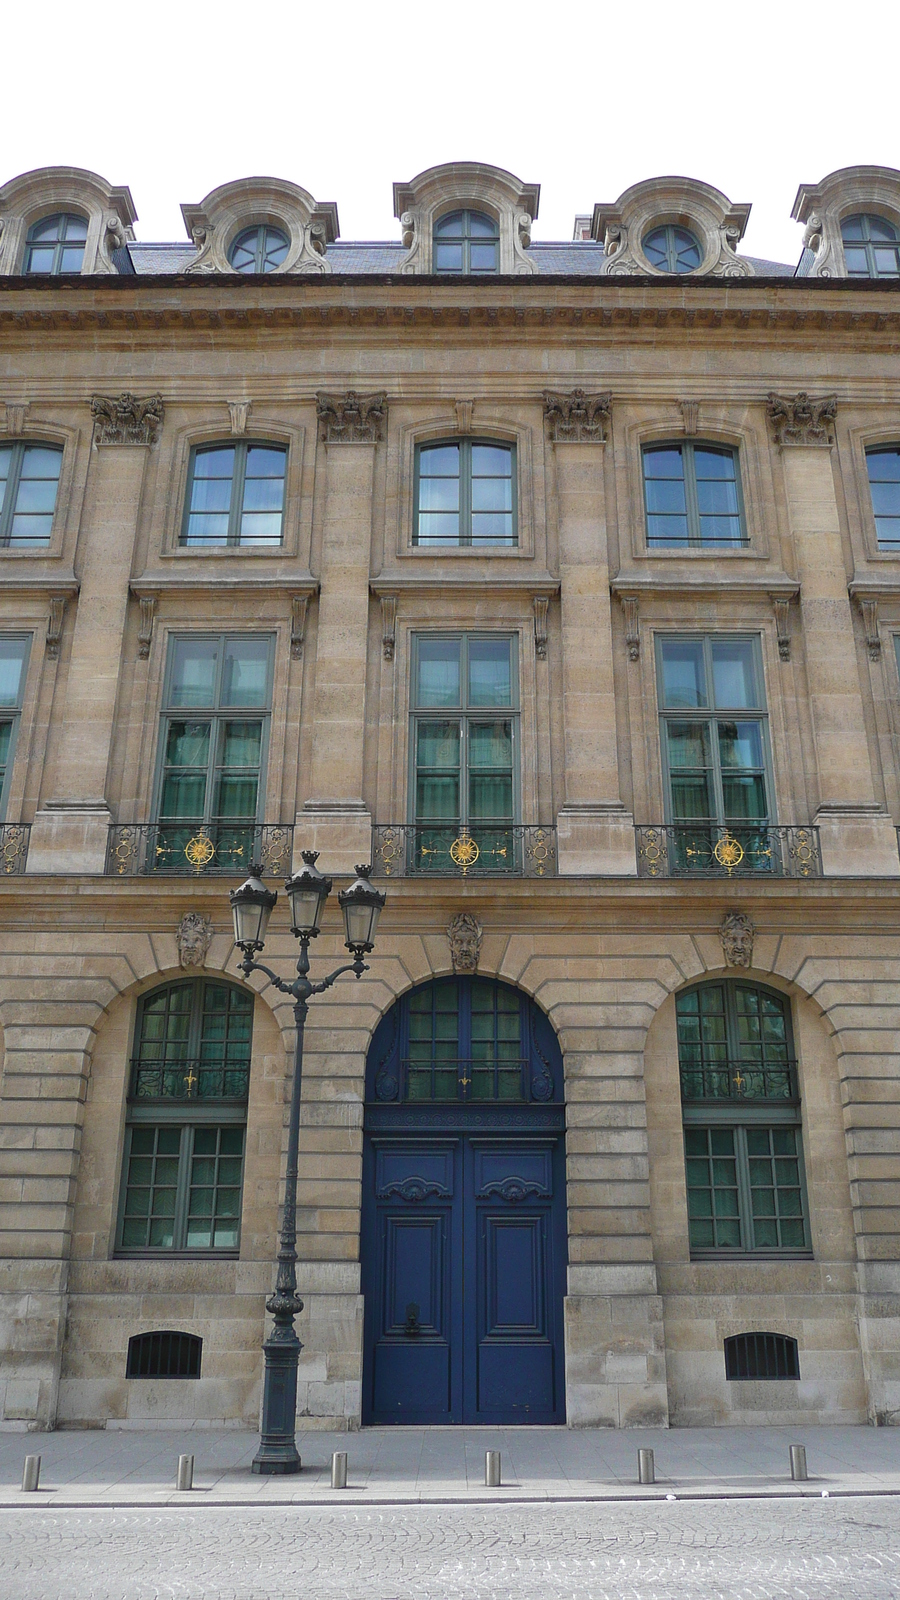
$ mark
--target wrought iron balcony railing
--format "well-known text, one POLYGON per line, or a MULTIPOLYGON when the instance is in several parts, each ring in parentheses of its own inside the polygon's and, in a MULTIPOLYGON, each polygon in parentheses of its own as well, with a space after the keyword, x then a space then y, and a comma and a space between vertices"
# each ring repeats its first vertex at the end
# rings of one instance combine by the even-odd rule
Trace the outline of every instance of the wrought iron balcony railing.
POLYGON ((818 829, 814 826, 791 826, 760 824, 722 824, 702 822, 667 825, 644 825, 636 827, 638 874, 644 877, 696 876, 701 877, 754 877, 764 875, 779 877, 816 877, 822 874, 818 829))
POLYGON ((191 1100, 222 1099, 246 1100, 248 1095, 250 1064, 248 1060, 154 1060, 141 1057, 132 1060, 131 1095, 133 1100, 161 1099, 170 1100, 191 1100))
POLYGON ((476 877, 513 876, 532 878, 557 875, 556 829, 552 826, 500 824, 475 824, 470 827, 418 824, 398 825, 374 825, 372 847, 373 875, 383 877, 421 876, 476 877))
POLYGON ((4 875, 21 875, 25 873, 30 836, 30 824, 0 824, 0 872, 4 875))
POLYGON ((264 875, 287 877, 291 872, 294 827, 290 824, 246 825, 201 825, 161 823, 157 824, 114 824, 110 826, 107 849, 106 873, 112 875, 193 875, 246 873, 253 862, 261 863, 264 875))
POLYGON ((756 1060, 729 1061, 704 1059, 702 1053, 696 1062, 683 1062, 680 1069, 682 1100, 686 1102, 705 1101, 779 1101, 791 1103, 798 1101, 796 1063, 793 1059, 763 1062, 756 1060))

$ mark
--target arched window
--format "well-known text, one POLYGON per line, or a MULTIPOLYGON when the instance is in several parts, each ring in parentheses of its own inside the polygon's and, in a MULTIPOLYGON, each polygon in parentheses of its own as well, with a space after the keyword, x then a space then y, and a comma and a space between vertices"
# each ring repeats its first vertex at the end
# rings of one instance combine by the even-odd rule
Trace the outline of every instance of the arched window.
POLYGON ((419 446, 416 455, 414 522, 413 541, 416 545, 513 546, 517 543, 516 516, 516 460, 514 446, 495 441, 462 439, 419 446))
POLYGON ((648 546, 659 548, 686 547, 735 548, 748 544, 744 527, 737 452, 731 448, 688 440, 645 446, 642 453, 648 546))
POLYGON ((701 247, 694 234, 685 228, 671 224, 655 227, 643 236, 642 249, 651 265, 666 273, 683 274, 695 271, 700 265, 702 257, 701 247))
POLYGON ((201 548, 225 545, 250 547, 282 543, 287 449, 282 445, 261 441, 239 441, 232 443, 217 443, 198 447, 192 452, 181 540, 181 544, 201 548))
POLYGON ((692 1255, 810 1253, 802 1155, 799 1099, 788 1001, 774 990, 737 979, 696 985, 676 996, 678 1051, 684 1129, 689 1235, 692 1255))
POLYGON ((900 552, 900 447, 895 445, 870 449, 865 454, 879 551, 900 552))
POLYGON ((252 1040, 253 994, 249 990, 208 978, 168 984, 143 997, 138 1010, 131 1071, 118 1245, 121 1252, 237 1253, 239 1239, 243 1158, 252 1040))
POLYGON ((289 248, 289 240, 282 230, 265 224, 246 228, 237 236, 229 251, 229 262, 235 270, 244 273, 266 273, 274 271, 285 259, 289 248))
POLYGON ((477 211, 461 210, 441 218, 433 227, 434 273, 464 275, 496 274, 499 269, 499 232, 497 224, 491 217, 477 211))
POLYGON ((841 229, 848 276, 874 278, 900 276, 900 231, 885 218, 871 214, 858 214, 842 220, 841 229))
POLYGON ((50 543, 62 458, 62 448, 50 444, 18 441, 0 445, 0 548, 29 548, 45 546, 50 543))
POLYGON ((27 236, 24 269, 25 274, 58 274, 79 273, 82 269, 87 230, 87 220, 79 215, 60 213, 40 220, 31 226, 27 236))

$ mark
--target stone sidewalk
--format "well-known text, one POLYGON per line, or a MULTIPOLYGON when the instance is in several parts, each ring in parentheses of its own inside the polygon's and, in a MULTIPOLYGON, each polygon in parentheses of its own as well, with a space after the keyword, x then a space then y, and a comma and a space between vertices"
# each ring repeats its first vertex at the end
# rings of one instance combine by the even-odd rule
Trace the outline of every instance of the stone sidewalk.
POLYGON ((454 1503, 459 1502, 586 1501, 779 1496, 870 1494, 900 1495, 900 1428, 800 1426, 618 1431, 603 1429, 526 1428, 367 1429, 355 1433, 298 1432, 303 1471, 291 1478, 259 1477, 249 1471, 258 1436, 241 1430, 185 1429, 66 1431, 47 1433, 0 1433, 0 1505, 149 1507, 169 1504, 218 1505, 454 1503), (330 1489, 330 1462, 333 1450, 348 1451, 350 1483, 344 1492, 330 1489), (20 1491, 25 1454, 42 1455, 40 1490, 32 1495, 20 1491), (806 1445, 810 1481, 793 1484, 789 1472, 789 1444, 806 1445), (176 1459, 182 1452, 195 1455, 193 1492, 175 1492, 176 1459), (637 1485, 637 1449, 654 1449, 657 1481, 653 1486, 637 1485), (501 1488, 484 1488, 484 1455, 489 1448, 502 1451, 501 1488))

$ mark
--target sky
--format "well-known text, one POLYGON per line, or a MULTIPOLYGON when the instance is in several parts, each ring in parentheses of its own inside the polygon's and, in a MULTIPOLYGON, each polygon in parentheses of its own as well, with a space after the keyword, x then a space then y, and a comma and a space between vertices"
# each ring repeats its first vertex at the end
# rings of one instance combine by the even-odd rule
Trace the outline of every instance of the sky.
POLYGON ((898 0, 868 0, 857 9, 826 0, 755 0, 754 4, 609 0, 457 0, 439 6, 424 0, 265 0, 158 0, 115 7, 46 0, 40 6, 9 6, 4 14, 0 181, 45 164, 83 166, 132 189, 141 240, 186 240, 179 204, 199 201, 220 183, 252 175, 291 178, 320 200, 336 200, 344 239, 397 239, 391 183, 448 160, 483 160, 543 186, 535 239, 570 239, 575 217, 647 177, 676 174, 703 179, 753 209, 741 251, 794 264, 800 254, 801 228, 789 218, 798 185, 854 163, 900 167, 895 71, 900 25, 898 0))

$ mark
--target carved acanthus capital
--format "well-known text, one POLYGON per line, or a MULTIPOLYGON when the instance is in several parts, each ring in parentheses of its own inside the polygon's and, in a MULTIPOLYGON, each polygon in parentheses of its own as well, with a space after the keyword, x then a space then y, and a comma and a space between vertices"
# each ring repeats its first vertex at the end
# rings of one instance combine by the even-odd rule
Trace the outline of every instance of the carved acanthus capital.
POLYGON ((203 967, 213 935, 213 927, 209 918, 198 912, 187 912, 182 918, 175 935, 181 968, 203 967))
POLYGON ((775 441, 779 446, 831 446, 834 442, 834 423, 836 415, 836 396, 814 399, 804 390, 793 396, 780 396, 771 392, 767 398, 767 414, 773 426, 775 441))
POLYGON ((95 395, 91 402, 91 412, 94 419, 94 445, 151 445, 156 442, 163 419, 163 402, 160 394, 140 399, 128 391, 116 397, 95 395))
POLYGON ((568 393, 546 391, 544 395, 546 420, 552 443, 606 443, 611 397, 609 391, 590 395, 582 389, 576 389, 568 393))
POLYGON ((343 395, 318 394, 316 398, 320 440, 327 444, 352 443, 376 443, 383 438, 386 396, 384 392, 368 395, 350 391, 343 395))
POLYGON ((755 926, 750 916, 739 910, 731 910, 724 913, 719 932, 726 965, 748 968, 752 965, 755 926))
POLYGON ((454 973, 475 973, 477 970, 483 933, 483 926, 471 913, 460 913, 453 918, 447 928, 447 935, 450 947, 452 965, 454 973))

